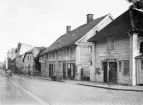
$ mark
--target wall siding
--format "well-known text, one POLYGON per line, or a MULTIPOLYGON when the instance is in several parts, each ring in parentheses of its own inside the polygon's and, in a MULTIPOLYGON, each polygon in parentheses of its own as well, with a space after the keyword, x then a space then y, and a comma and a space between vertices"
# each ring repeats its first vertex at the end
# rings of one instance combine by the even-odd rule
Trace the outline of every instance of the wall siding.
POLYGON ((80 64, 82 69, 84 70, 85 74, 90 75, 90 68, 92 60, 92 54, 91 49, 92 51, 92 46, 90 45, 81 45, 80 48, 80 64))
POLYGON ((89 72, 90 76, 90 81, 94 81, 95 79, 95 72, 94 63, 95 65, 94 61, 95 62, 93 59, 95 55, 96 54, 94 54, 90 52, 89 54, 88 50, 89 52, 89 48, 83 48, 83 46, 88 47, 86 46, 90 46, 92 47, 92 51, 94 51, 95 47, 94 49, 94 43, 86 41, 90 38, 96 34, 96 31, 100 31, 102 29, 112 21, 112 19, 109 15, 106 17, 92 29, 83 36, 77 43, 78 46, 80 46, 79 48, 79 52, 77 52, 76 59, 77 57, 76 63, 77 61, 78 78, 79 81, 80 79, 81 68, 82 68, 87 71, 89 72))
MULTIPOLYGON (((47 58, 45 58, 46 62, 45 64, 47 76, 49 76, 49 64, 55 64, 54 73, 54 74, 58 74, 56 75, 64 73, 63 72, 63 68, 62 64, 64 63, 68 64, 66 63, 75 63, 76 55, 76 47, 75 46, 71 46, 71 47, 61 49, 51 52, 48 53, 47 58), (72 51, 71 53, 71 49, 72 47, 72 51), (61 66, 59 64, 60 62, 61 66)), ((66 71, 67 73, 67 68, 66 71)))
MULTIPOLYGON (((104 73, 102 69, 102 61, 104 61, 106 59, 116 59, 117 61, 124 60, 129 60, 130 56, 129 51, 130 47, 128 46, 130 46, 129 41, 129 37, 127 36, 125 37, 116 37, 114 43, 115 49, 110 52, 111 55, 109 55, 109 52, 107 50, 107 41, 103 40, 105 41, 101 41, 96 43, 95 54, 96 54, 95 57, 95 66, 96 68, 100 68, 101 69, 101 73, 99 74, 96 73, 96 81, 101 81, 99 82, 103 81, 103 73, 104 73)), ((129 83, 129 76, 124 76, 123 73, 123 69, 121 73, 119 71, 117 76, 118 80, 118 83, 129 83)))

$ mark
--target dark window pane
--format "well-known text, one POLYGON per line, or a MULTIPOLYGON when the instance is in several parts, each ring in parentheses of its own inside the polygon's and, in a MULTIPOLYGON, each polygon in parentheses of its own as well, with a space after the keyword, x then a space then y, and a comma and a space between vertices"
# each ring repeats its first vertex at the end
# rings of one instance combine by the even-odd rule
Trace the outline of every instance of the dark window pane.
POLYGON ((124 60, 124 70, 123 74, 125 75, 129 75, 129 60, 124 60))
POLYGON ((143 70, 143 60, 141 60, 141 70, 143 70))
POLYGON ((122 70, 122 62, 119 62, 119 72, 123 71, 122 70))

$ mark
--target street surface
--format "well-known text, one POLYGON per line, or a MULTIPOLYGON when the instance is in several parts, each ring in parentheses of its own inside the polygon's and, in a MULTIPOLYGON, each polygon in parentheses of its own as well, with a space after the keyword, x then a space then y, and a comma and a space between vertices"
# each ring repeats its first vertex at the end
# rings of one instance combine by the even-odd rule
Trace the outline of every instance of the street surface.
POLYGON ((31 105, 30 103, 36 102, 34 103, 39 105, 38 100, 37 100, 33 97, 32 97, 16 85, 18 85, 29 91, 32 94, 45 102, 50 105, 143 105, 143 92, 120 91, 115 90, 111 90, 93 87, 89 87, 72 84, 65 83, 39 79, 34 78, 30 77, 23 77, 15 76, 11 78, 10 79, 10 80, 0 77, 0 91, 1 89, 0 97, 0 102, 3 103, 2 105, 12 103, 19 105, 19 103, 23 103, 22 105, 28 104, 31 105))
POLYGON ((12 83, 8 78, 0 77, 0 105, 41 105, 41 103, 36 99, 32 96, 30 95, 21 88, 12 83))

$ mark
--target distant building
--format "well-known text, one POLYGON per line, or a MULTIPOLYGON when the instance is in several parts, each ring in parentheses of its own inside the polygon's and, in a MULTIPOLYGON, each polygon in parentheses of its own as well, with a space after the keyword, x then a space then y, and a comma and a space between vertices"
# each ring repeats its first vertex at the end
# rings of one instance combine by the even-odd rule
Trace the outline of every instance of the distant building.
POLYGON ((4 62, 0 62, 0 68, 3 68, 4 64, 4 62))
MULTIPOLYGON (((41 74, 40 70, 41 72, 41 66, 40 64, 39 67, 40 66, 38 71, 36 67, 35 69, 35 65, 37 66, 39 65, 38 64, 35 64, 35 61, 34 59, 37 57, 38 57, 39 53, 45 48, 41 47, 34 47, 34 48, 28 51, 24 54, 23 61, 23 71, 25 74, 34 75, 38 73, 39 73, 40 76, 41 74)), ((36 60, 39 61, 39 59, 36 60)))
POLYGON ((22 43, 18 43, 16 50, 17 55, 16 53, 15 63, 17 70, 16 72, 21 72, 23 69, 23 61, 22 61, 24 57, 24 54, 28 51, 34 48, 33 46, 26 44, 22 43))

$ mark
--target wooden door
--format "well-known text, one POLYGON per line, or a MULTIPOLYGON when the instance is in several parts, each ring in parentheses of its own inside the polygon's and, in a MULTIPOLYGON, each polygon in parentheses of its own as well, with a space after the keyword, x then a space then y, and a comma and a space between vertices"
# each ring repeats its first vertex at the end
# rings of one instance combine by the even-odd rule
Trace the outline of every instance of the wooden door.
POLYGON ((117 63, 115 62, 109 62, 109 81, 113 83, 117 83, 117 63))
POLYGON ((51 77, 51 64, 49 64, 49 77, 51 77))
POLYGON ((49 77, 52 77, 53 75, 53 64, 49 64, 49 77))
POLYGON ((69 62, 68 65, 68 78, 71 79, 71 66, 69 62))
POLYGON ((72 73, 71 78, 74 79, 75 79, 75 64, 73 63, 71 63, 71 71, 72 73))
POLYGON ((66 64, 67 63, 63 62, 63 79, 66 79, 66 64))

